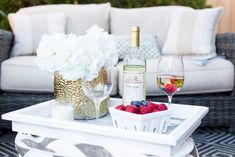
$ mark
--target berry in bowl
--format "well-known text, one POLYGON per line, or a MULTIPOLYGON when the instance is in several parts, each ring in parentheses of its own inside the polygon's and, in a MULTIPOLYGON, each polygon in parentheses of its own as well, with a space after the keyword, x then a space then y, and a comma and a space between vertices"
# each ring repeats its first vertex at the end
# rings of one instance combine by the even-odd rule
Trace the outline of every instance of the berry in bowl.
POLYGON ((172 114, 172 109, 171 109, 166 105, 162 103, 156 103, 149 101, 132 101, 129 105, 125 105, 121 104, 117 106, 115 106, 109 107, 109 111, 111 115, 114 127, 122 129, 126 129, 135 131, 139 131, 157 133, 164 133, 167 129, 171 114, 172 114))

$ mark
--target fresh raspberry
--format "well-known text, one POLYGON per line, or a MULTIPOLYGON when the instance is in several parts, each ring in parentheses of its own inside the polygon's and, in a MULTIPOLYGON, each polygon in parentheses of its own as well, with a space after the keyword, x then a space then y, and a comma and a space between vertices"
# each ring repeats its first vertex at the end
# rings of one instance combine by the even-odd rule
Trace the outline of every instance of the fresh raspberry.
POLYGON ((146 107, 144 105, 140 105, 139 108, 140 111, 142 109, 140 108, 146 107))
POLYGON ((164 104, 160 104, 158 108, 161 112, 162 111, 167 110, 167 106, 164 104))
POLYGON ((151 112, 159 112, 161 110, 155 109, 151 112))
POLYGON ((166 84, 165 87, 165 91, 170 94, 172 94, 176 92, 177 90, 176 86, 172 84, 166 84))
POLYGON ((177 80, 177 77, 176 76, 172 76, 170 79, 171 84, 176 84, 177 80))
POLYGON ((155 109, 158 109, 159 105, 160 104, 154 103, 155 105, 155 109))
POLYGON ((127 105, 125 111, 127 112, 134 113, 138 114, 139 112, 139 108, 134 105, 127 105))
POLYGON ((114 108, 120 110, 125 111, 126 107, 122 104, 117 106, 114 108))
POLYGON ((150 107, 146 106, 141 106, 140 109, 140 114, 145 114, 150 113, 154 110, 150 107))
POLYGON ((154 111, 154 109, 158 109, 158 104, 154 103, 150 101, 148 103, 148 107, 151 107, 154 111))

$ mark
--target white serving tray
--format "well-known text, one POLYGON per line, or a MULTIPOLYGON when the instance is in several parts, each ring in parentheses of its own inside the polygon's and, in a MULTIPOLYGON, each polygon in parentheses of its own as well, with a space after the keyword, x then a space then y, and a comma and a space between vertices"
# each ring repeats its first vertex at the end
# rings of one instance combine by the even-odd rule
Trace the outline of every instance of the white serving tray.
MULTIPOLYGON (((12 131, 21 132, 35 135, 72 141, 77 141, 102 146, 109 149, 116 149, 129 148, 129 151, 134 151, 135 153, 155 155, 163 155, 167 156, 174 155, 177 150, 191 135, 200 124, 202 119, 208 112, 208 107, 186 105, 172 104, 173 113, 172 117, 180 120, 180 124, 174 127, 170 127, 165 134, 159 134, 153 133, 132 131, 119 129, 113 127, 110 115, 108 115, 98 120, 77 120, 71 121, 57 120, 50 118, 50 107, 54 100, 49 101, 38 104, 1 115, 3 119, 12 121, 12 131)), ((121 99, 112 98, 110 104, 112 106, 121 104, 121 99)))

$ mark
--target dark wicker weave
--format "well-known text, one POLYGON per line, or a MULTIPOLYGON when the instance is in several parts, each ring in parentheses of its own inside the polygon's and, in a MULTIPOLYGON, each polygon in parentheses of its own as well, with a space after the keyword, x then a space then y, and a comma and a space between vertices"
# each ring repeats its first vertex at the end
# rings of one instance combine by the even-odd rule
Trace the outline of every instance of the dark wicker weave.
MULTIPOLYGON (((11 32, 3 30, 0 30, 0 76, 1 76, 1 63, 9 57, 9 53, 11 49, 13 38, 13 34, 11 32)), ((1 81, 1 77, 0 77, 0 81, 1 81)))
POLYGON ((13 35, 11 32, 3 30, 0 30, 0 63, 1 63, 9 57, 9 53, 12 45, 13 35))
POLYGON ((216 38, 216 42, 217 52, 218 54, 223 55, 229 60, 235 64, 235 33, 226 33, 222 34, 218 34, 216 38))
MULTIPOLYGON (((230 127, 231 132, 235 133, 235 88, 232 92, 216 93, 207 94, 187 95, 180 95, 174 96, 173 103, 189 104, 196 105, 207 106, 210 110, 206 117, 203 119, 202 126, 211 126, 215 127, 220 126, 226 126, 230 127)), ((48 100, 53 98, 53 94, 39 94, 17 93, 11 93, 3 92, 0 96, 0 114, 2 114, 14 110, 48 100)), ((235 63, 235 34, 227 33, 225 34, 220 34, 216 36, 217 42, 216 42, 218 54, 226 56, 227 59, 235 63)), ((166 101, 166 96, 159 96, 157 97, 148 97, 149 100, 166 101)), ((2 120, 0 122, 0 126, 10 128, 10 123, 2 120)))

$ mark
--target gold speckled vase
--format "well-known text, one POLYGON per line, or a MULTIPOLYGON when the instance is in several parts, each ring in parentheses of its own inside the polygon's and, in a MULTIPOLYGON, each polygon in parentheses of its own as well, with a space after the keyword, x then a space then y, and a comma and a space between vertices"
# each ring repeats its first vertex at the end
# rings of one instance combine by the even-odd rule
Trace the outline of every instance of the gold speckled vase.
MULTIPOLYGON (((81 79, 79 79, 75 81, 71 81, 63 79, 63 77, 57 73, 56 72, 54 79, 54 96, 57 101, 63 101, 72 102, 75 106, 75 119, 95 119, 95 105, 84 93, 82 89, 81 83, 81 79)), ((100 109, 100 117, 105 116, 108 112, 108 107, 110 99, 110 97, 108 97, 101 102, 100 109)), ((94 80, 94 83, 101 83, 105 81, 107 77, 106 72, 107 71, 103 68, 100 72, 98 77, 94 80)))

